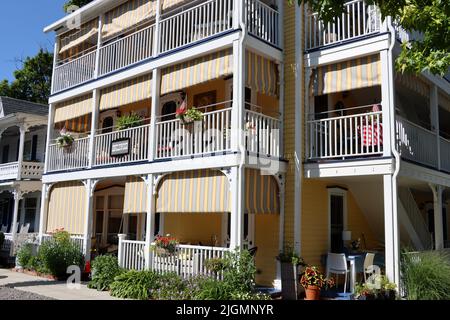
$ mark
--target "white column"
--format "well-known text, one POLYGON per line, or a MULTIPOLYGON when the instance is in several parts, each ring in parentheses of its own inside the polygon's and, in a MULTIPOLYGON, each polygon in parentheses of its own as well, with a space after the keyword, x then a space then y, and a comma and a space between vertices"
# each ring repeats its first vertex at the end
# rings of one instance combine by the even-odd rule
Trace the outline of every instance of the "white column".
MULTIPOLYGON (((161 5, 161 0, 157 0, 156 3, 155 23, 154 39, 153 48, 153 57, 157 57, 160 51, 160 43, 161 39, 160 34, 160 25, 161 5)), ((154 95, 154 91, 152 94, 154 95)))
POLYGON ((146 179, 147 191, 147 203, 146 226, 146 233, 145 237, 146 247, 146 269, 150 271, 152 264, 151 257, 152 259, 151 248, 151 244, 154 240, 155 228, 155 200, 154 187, 153 182, 154 176, 153 174, 149 174, 146 179))
POLYGON ((18 158, 18 173, 17 180, 20 180, 21 178, 22 165, 23 161, 24 146, 25 140, 25 136, 27 129, 24 124, 19 127, 20 135, 19 145, 18 158))
POLYGON ((19 207, 20 212, 19 217, 19 225, 21 226, 25 224, 25 199, 23 196, 22 202, 20 204, 20 209, 19 207))
POLYGON ((93 199, 94 181, 91 179, 87 179, 89 180, 84 181, 85 186, 86 190, 85 189, 86 195, 85 211, 84 232, 84 243, 83 252, 86 261, 90 261, 91 241, 92 234, 93 216, 93 199))
POLYGON ((49 153, 49 149, 52 139, 52 137, 54 125, 55 105, 50 103, 49 108, 48 120, 47 133, 46 139, 45 156, 44 173, 47 173, 48 171, 49 153))
POLYGON ((245 180, 245 168, 233 167, 231 169, 231 180, 230 187, 232 203, 231 213, 230 230, 230 249, 232 250, 236 248, 242 249, 243 240, 244 222, 244 212, 245 208, 244 204, 245 194, 245 186, 244 188, 245 180))
POLYGON ((434 86, 431 86, 430 95, 430 114, 431 126, 432 130, 435 134, 436 141, 437 147, 437 169, 440 170, 441 168, 441 159, 440 140, 440 136, 439 115, 438 94, 438 90, 436 85, 432 85, 434 86))
POLYGON ((91 130, 89 138, 89 168, 93 168, 92 167, 95 163, 95 152, 96 154, 95 145, 95 138, 97 131, 98 123, 98 119, 99 107, 98 109, 100 95, 98 89, 93 90, 93 96, 91 124, 91 130))
POLYGON ((98 27, 97 41, 96 58, 95 63, 94 78, 96 78, 99 76, 100 56, 101 49, 102 45, 102 30, 104 18, 104 14, 103 14, 99 16, 98 27))
POLYGON ((19 204, 20 202, 23 198, 22 192, 19 190, 15 189, 13 192, 14 201, 13 216, 12 230, 10 231, 12 234, 14 240, 16 233, 17 235, 18 222, 19 204))
POLYGON ((39 221, 39 243, 42 243, 42 238, 46 231, 47 222, 48 208, 49 189, 49 185, 45 184, 42 185, 41 200, 40 214, 39 221))
POLYGON ((238 29, 239 28, 242 14, 244 14, 245 10, 243 9, 245 5, 245 1, 239 0, 232 0, 234 1, 233 6, 234 10, 233 11, 233 27, 234 29, 238 29))
POLYGON ((123 241, 126 240, 127 235, 125 234, 118 234, 118 241, 119 239, 118 246, 118 263, 120 267, 123 267, 124 265, 124 254, 123 245, 123 241))
POLYGON ((398 287, 399 285, 399 230, 397 218, 397 210, 394 206, 393 191, 394 186, 393 181, 393 176, 388 174, 383 176, 384 198, 384 207, 385 241, 385 264, 386 274, 390 281, 396 283, 398 287))
POLYGON ((390 87, 390 69, 389 64, 393 63, 389 58, 388 50, 384 50, 380 52, 382 85, 381 88, 382 121, 383 129, 383 156, 387 157, 391 157, 391 139, 390 135, 391 131, 390 127, 391 123, 391 117, 390 108, 394 108, 394 106, 390 105, 390 92, 395 89, 390 87))
POLYGON ((57 66, 59 54, 59 36, 57 36, 55 40, 54 48, 53 65, 52 79, 51 88, 51 92, 54 93, 55 91, 55 69, 57 66))
POLYGON ((442 205, 442 201, 443 187, 439 185, 434 185, 430 184, 433 194, 434 219, 434 227, 435 249, 440 250, 444 248, 444 243, 443 222, 442 212, 443 210, 442 205))
POLYGON ((154 69, 152 77, 152 101, 150 121, 149 146, 148 145, 149 155, 149 161, 153 161, 156 157, 156 147, 158 143, 156 140, 157 138, 156 134, 156 130, 157 116, 159 115, 160 103, 160 97, 161 77, 161 73, 160 69, 154 69))
MULTIPOLYGON (((239 40, 233 41, 233 57, 234 61, 233 80, 233 93, 232 121, 231 148, 234 150, 239 150, 239 146, 244 144, 243 143, 244 115, 245 111, 245 86, 244 82, 245 68, 245 49, 239 40)), ((241 156, 245 156, 242 153, 241 156)))

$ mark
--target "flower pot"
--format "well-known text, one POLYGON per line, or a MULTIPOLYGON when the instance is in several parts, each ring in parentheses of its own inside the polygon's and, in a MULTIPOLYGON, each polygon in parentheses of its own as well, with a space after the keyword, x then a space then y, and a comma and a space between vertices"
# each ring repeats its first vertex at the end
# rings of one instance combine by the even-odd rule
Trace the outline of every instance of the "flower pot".
POLYGON ((306 295, 306 299, 304 300, 320 300, 320 293, 321 291, 319 287, 315 286, 308 286, 305 290, 306 295))

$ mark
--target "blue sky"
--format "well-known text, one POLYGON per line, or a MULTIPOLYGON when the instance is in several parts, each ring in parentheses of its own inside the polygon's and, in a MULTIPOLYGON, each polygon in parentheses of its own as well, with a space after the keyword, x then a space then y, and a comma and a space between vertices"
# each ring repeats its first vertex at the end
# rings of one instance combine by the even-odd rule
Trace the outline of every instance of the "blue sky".
POLYGON ((0 50, 0 81, 5 78, 9 80, 13 80, 13 72, 20 64, 15 60, 35 55, 41 47, 47 48, 53 52, 54 33, 44 34, 42 29, 65 15, 62 8, 66 0, 24 0, 6 1, 2 0, 0 6, 0 39, 1 43, 0 50))

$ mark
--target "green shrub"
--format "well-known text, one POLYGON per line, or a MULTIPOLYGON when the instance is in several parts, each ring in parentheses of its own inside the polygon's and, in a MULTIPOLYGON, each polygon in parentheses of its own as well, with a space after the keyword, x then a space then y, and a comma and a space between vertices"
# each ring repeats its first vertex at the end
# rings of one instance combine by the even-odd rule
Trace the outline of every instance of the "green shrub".
POLYGON ((109 255, 97 256, 92 263, 92 279, 87 286, 90 288, 96 289, 100 291, 109 290, 111 284, 114 280, 114 278, 122 273, 122 270, 119 266, 117 257, 109 255))
POLYGON ((234 288, 238 292, 254 292, 256 269, 252 255, 246 250, 238 251, 240 250, 236 250, 226 254, 224 261, 223 282, 227 283, 230 287, 234 288))
POLYGON ((117 130, 124 130, 130 128, 137 127, 141 125, 142 125, 142 120, 143 120, 141 116, 135 113, 132 113, 128 115, 124 115, 118 118, 117 119, 116 124, 117 130))
POLYGON ((22 247, 18 250, 17 255, 17 259, 19 263, 23 268, 27 268, 31 269, 30 266, 30 260, 32 259, 33 255, 33 245, 29 243, 22 245, 22 247))
POLYGON ((159 283, 158 275, 151 271, 138 271, 132 270, 125 273, 118 275, 110 285, 110 291, 111 295, 115 297, 127 299, 131 299, 146 300, 150 298, 150 290, 158 287, 159 283))
POLYGON ((154 299, 161 300, 186 300, 190 299, 188 287, 188 282, 184 280, 179 276, 175 273, 170 273, 166 274, 157 275, 157 281, 155 281, 155 285, 150 289, 150 297, 154 299))
POLYGON ((437 251, 428 251, 419 253, 405 253, 402 255, 401 270, 401 279, 406 291, 408 300, 450 300, 450 256, 445 253, 437 251))
POLYGON ((44 242, 39 249, 38 258, 42 263, 42 268, 57 278, 66 278, 67 276, 66 272, 68 267, 74 265, 79 266, 82 270, 84 266, 84 258, 77 245, 72 242, 67 232, 57 232, 52 239, 44 242))

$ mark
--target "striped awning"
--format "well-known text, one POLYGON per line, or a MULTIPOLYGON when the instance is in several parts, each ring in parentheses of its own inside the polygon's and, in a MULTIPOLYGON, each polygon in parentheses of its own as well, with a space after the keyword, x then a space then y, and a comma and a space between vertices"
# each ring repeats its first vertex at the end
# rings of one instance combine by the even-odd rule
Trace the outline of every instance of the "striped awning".
POLYGON ((86 209, 86 187, 80 182, 63 182, 56 185, 51 189, 49 197, 48 212, 46 232, 53 232, 54 230, 62 228, 72 234, 84 234, 84 228, 86 209))
POLYGON ((156 13, 156 0, 130 0, 123 4, 118 6, 105 14, 105 21, 102 30, 102 38, 110 38, 132 27, 140 24, 154 17, 156 13))
POLYGON ((161 91, 161 95, 176 91, 222 77, 233 74, 233 53, 231 48, 226 50, 211 54, 185 62, 162 70, 161 91))
POLYGON ((381 63, 378 55, 374 55, 329 65, 318 67, 314 72, 312 76, 311 86, 313 95, 316 96, 338 92, 347 91, 371 86, 381 85, 381 63))
POLYGON ((90 132, 91 124, 91 114, 88 114, 77 118, 55 123, 55 128, 59 130, 63 129, 64 128, 68 131, 78 133, 85 133, 90 132))
POLYGON ((191 1, 193 0, 162 0, 162 11, 164 12, 168 10, 173 9, 177 6, 179 6, 191 1))
MULTIPOLYGON (((215 170, 201 170, 197 171, 187 171, 174 173, 164 177, 158 189, 157 204, 157 212, 164 213, 222 213, 231 211, 231 196, 227 177, 220 172, 215 170)), ((263 175, 257 170, 247 169, 245 179, 246 183, 245 192, 245 212, 253 214, 274 214, 279 213, 279 193, 277 183, 273 177, 269 175, 263 175)))
POLYGON ((88 40, 91 42, 89 45, 90 46, 97 43, 98 25, 98 19, 94 19, 82 25, 79 29, 75 29, 65 34, 60 36, 60 47, 59 54, 63 53, 69 50, 82 44, 88 40))
POLYGON ((140 77, 123 82, 107 88, 101 90, 101 94, 99 107, 100 111, 111 109, 137 102, 151 98, 151 74, 140 76, 140 77))
POLYGON ((55 110, 55 117, 54 121, 55 123, 77 118, 91 113, 92 109, 92 94, 87 95, 70 100, 64 102, 56 105, 55 110))
POLYGON ((396 81, 400 84, 413 91, 425 97, 429 97, 430 93, 430 87, 425 82, 415 75, 409 73, 405 73, 403 74, 400 72, 396 72, 395 77, 396 81))
POLYGON ((247 51, 247 59, 246 82, 246 86, 251 88, 259 93, 266 94, 274 96, 278 96, 279 81, 278 74, 278 69, 277 64, 269 59, 265 58, 250 51, 247 51))
POLYGON ((147 212, 147 187, 145 183, 142 178, 133 176, 127 178, 125 185, 124 202, 124 213, 143 213, 147 212))

